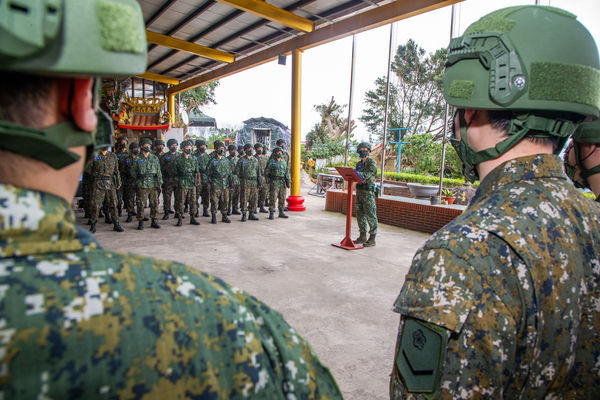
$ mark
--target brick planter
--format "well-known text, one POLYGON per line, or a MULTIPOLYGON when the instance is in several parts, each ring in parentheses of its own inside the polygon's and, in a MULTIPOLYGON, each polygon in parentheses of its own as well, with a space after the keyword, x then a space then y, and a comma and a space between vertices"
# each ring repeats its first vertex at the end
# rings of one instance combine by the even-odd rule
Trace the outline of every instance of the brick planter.
MULTIPOLYGON (((427 201, 393 196, 382 196, 376 200, 378 222, 400 227, 407 229, 429 233, 433 233, 461 214, 465 207, 464 206, 432 205, 427 201)), ((340 190, 331 189, 327 192, 326 197, 325 210, 328 211, 340 212, 346 215, 346 199, 347 193, 340 190)), ((352 215, 356 216, 356 208, 355 195, 353 195, 353 206, 352 215)))

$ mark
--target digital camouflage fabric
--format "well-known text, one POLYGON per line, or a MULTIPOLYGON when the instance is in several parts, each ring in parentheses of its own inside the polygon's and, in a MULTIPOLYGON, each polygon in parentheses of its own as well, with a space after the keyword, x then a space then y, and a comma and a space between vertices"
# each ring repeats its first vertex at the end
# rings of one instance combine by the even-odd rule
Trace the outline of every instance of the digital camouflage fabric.
POLYGON ((377 174, 377 165, 373 159, 367 158, 364 162, 360 159, 355 168, 355 169, 361 176, 365 182, 356 184, 357 219, 358 226, 361 233, 369 232, 373 236, 377 234, 378 222, 376 212, 376 205, 375 186, 374 181, 377 174))
MULTIPOLYGON (((550 154, 541 154, 514 159, 503 164, 487 175, 467 209, 458 217, 432 236, 416 254, 393 310, 402 314, 403 324, 414 319, 437 326, 449 336, 439 369, 441 375, 435 393, 425 393, 432 398, 485 398, 496 399, 589 398, 600 391, 600 314, 598 305, 600 297, 600 208, 576 190, 567 180, 558 157, 550 154)), ((420 398, 417 393, 406 393, 411 376, 400 379, 398 369, 394 367, 390 386, 392 399, 420 398)), ((424 343, 413 336, 405 346, 417 352, 424 343)), ((402 363, 406 353, 396 350, 395 364, 402 363)))
POLYGON ((327 368, 322 365, 307 343, 284 320, 281 315, 256 299, 216 278, 180 264, 133 255, 102 250, 92 236, 76 227, 73 214, 67 202, 52 195, 0 184, 0 294, 2 370, 0 393, 1 398, 124 398, 173 399, 180 398, 225 399, 342 399, 341 395, 327 368))

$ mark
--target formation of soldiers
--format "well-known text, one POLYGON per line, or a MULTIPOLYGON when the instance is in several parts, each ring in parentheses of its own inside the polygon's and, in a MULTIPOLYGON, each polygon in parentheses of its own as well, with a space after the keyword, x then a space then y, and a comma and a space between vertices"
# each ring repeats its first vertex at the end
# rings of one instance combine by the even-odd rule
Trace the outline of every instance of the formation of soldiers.
POLYGON ((230 215, 241 215, 240 221, 259 220, 258 213, 269 213, 268 219, 273 220, 278 210, 278 218, 287 218, 285 204, 286 192, 290 185, 289 160, 285 140, 279 139, 269 157, 263 144, 259 143, 241 146, 229 145, 225 155, 225 145, 221 140, 213 143, 214 151, 209 154, 205 140, 183 140, 180 145, 176 139, 169 139, 165 145, 164 141, 145 138, 129 144, 125 136, 117 140, 113 152, 108 151, 108 147, 101 149, 96 157, 87 164, 82 179, 83 206, 92 234, 96 231, 97 217, 104 215, 106 223, 112 223, 116 232, 123 232, 119 219, 125 210, 127 223, 132 222, 134 215, 138 222, 137 230, 143 230, 145 221, 150 221, 150 228, 159 229, 159 198, 162 194, 163 213, 162 220, 169 220, 171 213, 177 221, 176 226, 182 226, 187 213, 190 225, 198 225, 202 205, 202 217, 211 217, 211 224, 217 224, 217 214, 221 212, 221 222, 230 223, 230 215), (150 208, 150 218, 145 216, 144 209, 148 203, 150 208))

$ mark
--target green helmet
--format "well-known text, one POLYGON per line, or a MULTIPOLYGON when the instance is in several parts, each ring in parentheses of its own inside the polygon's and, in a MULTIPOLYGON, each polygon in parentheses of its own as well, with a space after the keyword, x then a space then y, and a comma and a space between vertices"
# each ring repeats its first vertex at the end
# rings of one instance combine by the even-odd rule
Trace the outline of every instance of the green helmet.
POLYGON ((155 139, 153 143, 154 146, 162 145, 164 146, 165 144, 163 140, 161 139, 155 139))
POLYGON ((245 150, 253 148, 253 146, 249 143, 247 143, 243 146, 244 150, 245 150))
MULTIPOLYGON (((146 67, 147 49, 143 16, 139 4, 134 0, 88 1, 71 0, 0 2, 0 70, 32 75, 97 77, 104 76, 128 76, 143 73, 146 67)), ((112 121, 104 114, 98 112, 98 128, 92 132, 83 132, 71 121, 64 122, 42 129, 32 129, 0 119, 0 148, 42 161, 57 170, 78 161, 80 157, 67 149, 77 146, 87 146, 89 159, 94 147, 112 146, 112 121)), ((97 80, 95 93, 99 93, 99 84, 97 80)))
POLYGON ((370 151, 371 151, 371 147, 370 143, 366 142, 362 142, 358 144, 357 149, 357 150, 361 148, 366 148, 370 151))
POLYGON ((220 147, 225 147, 224 143, 221 141, 216 141, 213 143, 214 149, 218 149, 220 147))
POLYGON ((129 148, 130 150, 135 148, 139 148, 140 147, 138 143, 139 142, 132 142, 131 144, 130 142, 129 148))
POLYGON ((168 139, 167 143, 167 147, 169 147, 174 144, 177 145, 178 143, 176 139, 172 138, 170 139, 168 139))
POLYGON ((593 122, 587 122, 579 124, 576 130, 573 135, 573 141, 580 143, 600 143, 600 120, 597 120, 593 122))
POLYGON ((185 140, 181 142, 180 147, 180 148, 184 149, 183 148, 187 146, 192 146, 192 142, 189 140, 185 140))
POLYGON ((227 149, 229 152, 233 151, 237 151, 237 147, 235 145, 231 144, 227 147, 227 149))
POLYGON ((272 154, 274 157, 276 153, 278 153, 282 154, 283 152, 283 150, 279 147, 277 146, 272 149, 272 154))
POLYGON ((281 144, 286 145, 286 141, 282 138, 281 138, 277 140, 276 143, 277 146, 281 146, 281 144))
POLYGON ((443 92, 447 103, 460 109, 513 110, 513 116, 507 133, 509 137, 492 148, 476 152, 469 147, 466 136, 468 125, 460 112, 461 140, 455 139, 451 141, 463 163, 463 171, 467 180, 474 181, 477 177, 475 165, 497 157, 505 152, 526 136, 559 138, 556 153, 560 151, 576 124, 588 116, 596 118, 600 115, 600 60, 595 42, 584 26, 576 20, 575 16, 561 9, 544 6, 517 6, 498 10, 487 15, 468 27, 463 36, 451 39, 443 80, 443 92), (541 45, 542 40, 549 45, 541 45))
POLYGON ((263 144, 259 142, 258 142, 254 144, 254 149, 263 148, 263 144))
POLYGON ((199 147, 207 144, 206 143, 205 141, 201 139, 197 139, 196 141, 195 139, 195 146, 199 147))
POLYGON ((152 145, 152 140, 148 138, 143 138, 139 141, 140 147, 141 147, 146 144, 152 145))
MULTIPOLYGON (((564 156, 565 169, 568 175, 574 182, 577 187, 581 187, 590 188, 587 178, 592 175, 600 173, 600 165, 596 165, 589 169, 585 168, 583 162, 585 158, 580 154, 580 147, 578 144, 583 143, 600 145, 600 120, 595 120, 597 121, 583 123, 578 126, 573 136, 573 148, 575 155, 576 166, 574 165, 570 165, 568 161, 569 151, 566 152, 564 156), (581 171, 580 178, 575 181, 575 174, 577 166, 578 166, 581 171)), ((600 195, 597 200, 600 201, 600 195)), ((597 148, 595 151, 599 151, 597 148)))

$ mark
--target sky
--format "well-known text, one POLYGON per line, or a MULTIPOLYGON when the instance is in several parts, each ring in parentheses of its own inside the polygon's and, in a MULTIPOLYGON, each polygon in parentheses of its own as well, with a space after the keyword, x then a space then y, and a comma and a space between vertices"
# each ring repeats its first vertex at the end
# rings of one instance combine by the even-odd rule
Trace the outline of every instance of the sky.
MULTIPOLYGON (((276 60, 243 72, 221 79, 216 91, 217 104, 206 107, 203 111, 216 119, 219 128, 242 128, 244 120, 257 117, 273 118, 290 127, 291 123, 291 56, 287 57, 287 66, 278 65, 276 60)), ((321 118, 314 109, 315 105, 329 102, 333 95, 338 104, 348 104, 350 97, 350 84, 352 36, 304 51, 302 57, 301 133, 302 139, 321 118)), ((357 139, 367 139, 369 135, 367 129, 359 120, 365 107, 364 94, 375 87, 374 83, 377 77, 385 77, 387 72, 390 32, 390 24, 356 35, 355 74, 352 118, 358 125, 353 133, 357 139)), ((448 46, 450 35, 451 6, 437 10, 395 23, 392 45, 393 55, 397 46, 412 38, 429 53, 448 46)), ((456 5, 456 14, 454 36, 458 36, 473 22, 488 13, 502 7, 535 3, 535 1, 502 0, 501 2, 488 0, 467 0, 456 5)), ((562 8, 576 15, 590 32, 600 47, 600 0, 539 0, 540 4, 562 8)), ((345 107, 345 118, 349 110, 345 107)))

